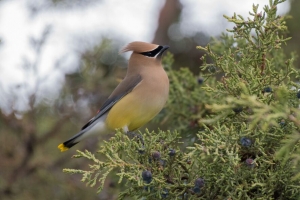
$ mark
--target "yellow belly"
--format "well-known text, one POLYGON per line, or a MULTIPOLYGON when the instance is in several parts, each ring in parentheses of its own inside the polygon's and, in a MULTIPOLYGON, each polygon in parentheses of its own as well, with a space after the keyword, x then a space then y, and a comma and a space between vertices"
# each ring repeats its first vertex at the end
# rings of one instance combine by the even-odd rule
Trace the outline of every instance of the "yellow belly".
POLYGON ((107 116, 106 123, 109 128, 114 130, 119 128, 128 127, 128 130, 131 131, 135 130, 146 124, 158 114, 164 106, 165 102, 164 97, 163 100, 144 97, 138 99, 130 93, 129 93, 112 107, 107 116))

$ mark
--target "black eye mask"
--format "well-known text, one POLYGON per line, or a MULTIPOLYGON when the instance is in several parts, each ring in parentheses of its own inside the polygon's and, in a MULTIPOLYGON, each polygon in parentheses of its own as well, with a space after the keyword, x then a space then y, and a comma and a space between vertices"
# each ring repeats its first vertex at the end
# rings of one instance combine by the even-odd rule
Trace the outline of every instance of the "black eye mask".
POLYGON ((158 46, 157 48, 151 51, 139 53, 141 54, 148 57, 155 57, 159 52, 160 54, 160 52, 163 48, 163 46, 158 46))

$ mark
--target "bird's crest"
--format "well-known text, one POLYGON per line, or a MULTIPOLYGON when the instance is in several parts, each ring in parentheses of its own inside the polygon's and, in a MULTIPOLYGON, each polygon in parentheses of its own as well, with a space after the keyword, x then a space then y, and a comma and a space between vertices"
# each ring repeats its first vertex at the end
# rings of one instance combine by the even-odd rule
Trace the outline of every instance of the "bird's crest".
POLYGON ((138 53, 146 52, 151 51, 157 48, 159 45, 143 42, 137 41, 135 42, 130 43, 121 49, 120 53, 129 52, 127 51, 132 51, 138 53))

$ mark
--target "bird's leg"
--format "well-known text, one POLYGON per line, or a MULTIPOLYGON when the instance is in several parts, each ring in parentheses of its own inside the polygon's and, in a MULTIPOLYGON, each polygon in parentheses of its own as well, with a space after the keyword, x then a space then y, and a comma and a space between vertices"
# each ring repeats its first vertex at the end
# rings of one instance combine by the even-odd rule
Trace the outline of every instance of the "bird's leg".
POLYGON ((123 131, 127 134, 129 138, 134 138, 136 137, 142 144, 144 147, 144 141, 142 135, 137 133, 134 131, 129 131, 128 127, 126 125, 124 128, 123 126, 123 131))

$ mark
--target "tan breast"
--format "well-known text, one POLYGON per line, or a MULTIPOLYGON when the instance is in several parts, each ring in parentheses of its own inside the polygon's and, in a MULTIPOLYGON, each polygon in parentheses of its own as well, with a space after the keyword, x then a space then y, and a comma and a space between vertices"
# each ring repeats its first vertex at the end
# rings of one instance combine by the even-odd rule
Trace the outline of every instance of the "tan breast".
POLYGON ((166 73, 162 67, 153 68, 141 71, 141 74, 143 78, 141 82, 127 95, 118 102, 113 107, 109 112, 107 117, 106 122, 109 128, 113 129, 120 128, 127 126, 130 131, 139 128, 147 123, 157 115, 161 110, 164 106, 168 98, 169 88, 169 81, 166 73), (144 73, 149 73, 146 77, 144 73))

